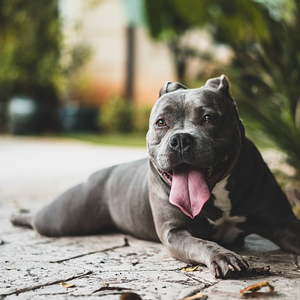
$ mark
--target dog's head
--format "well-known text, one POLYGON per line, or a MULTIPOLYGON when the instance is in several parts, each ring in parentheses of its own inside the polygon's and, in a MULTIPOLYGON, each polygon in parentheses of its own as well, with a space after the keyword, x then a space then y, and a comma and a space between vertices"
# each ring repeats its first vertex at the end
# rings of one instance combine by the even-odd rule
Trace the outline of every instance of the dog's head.
POLYGON ((192 218, 199 214, 204 204, 210 197, 211 192, 215 185, 229 174, 238 158, 244 136, 244 129, 238 115, 235 103, 230 95, 228 79, 223 75, 218 78, 209 79, 204 86, 196 89, 189 89, 179 83, 167 82, 160 91, 160 95, 151 112, 149 130, 147 134, 147 144, 151 162, 166 184, 171 188, 169 200, 173 204, 177 206, 187 215, 192 218))

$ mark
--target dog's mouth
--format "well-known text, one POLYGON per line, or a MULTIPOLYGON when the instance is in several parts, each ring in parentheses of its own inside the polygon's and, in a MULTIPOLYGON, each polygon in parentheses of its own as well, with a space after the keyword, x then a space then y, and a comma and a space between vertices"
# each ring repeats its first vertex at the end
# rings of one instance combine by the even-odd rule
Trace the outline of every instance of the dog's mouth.
MULTIPOLYGON (((215 185, 227 172, 230 166, 227 164, 229 161, 229 156, 225 156, 223 160, 220 163, 213 167, 205 168, 198 168, 207 183, 208 186, 210 190, 211 191, 215 185)), ((172 169, 168 171, 160 171, 160 172, 162 176, 169 185, 172 186, 174 170, 180 166, 185 164, 183 162, 172 169)))
POLYGON ((160 174, 163 178, 171 187, 170 197, 169 199, 170 203, 178 207, 188 216, 192 219, 200 213, 204 205, 209 199, 211 195, 211 192, 215 185, 229 174, 232 164, 232 160, 228 154, 219 163, 212 167, 204 168, 191 165, 192 164, 182 163, 176 166, 172 170, 166 171, 160 171, 160 174))

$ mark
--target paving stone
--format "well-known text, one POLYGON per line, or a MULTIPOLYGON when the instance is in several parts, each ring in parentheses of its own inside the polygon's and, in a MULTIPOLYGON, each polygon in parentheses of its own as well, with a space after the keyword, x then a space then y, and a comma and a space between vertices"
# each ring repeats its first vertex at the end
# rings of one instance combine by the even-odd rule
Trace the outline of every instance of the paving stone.
POLYGON ((116 247, 123 247, 124 243, 124 237, 120 236, 116 237, 106 236, 72 237, 53 238, 43 237, 31 230, 25 230, 19 234, 1 235, 4 243, 1 247, 1 253, 0 262, 1 262, 11 259, 11 253, 17 253, 13 260, 32 261, 59 262, 89 254, 104 251, 116 247))
POLYGON ((3 296, 11 294, 17 294, 21 293, 55 283, 56 282, 66 281, 72 278, 76 278, 90 273, 91 271, 80 268, 76 268, 73 266, 67 266, 63 264, 54 264, 42 262, 43 263, 34 262, 34 264, 31 262, 11 261, 7 261, 0 264, 0 271, 2 279, 0 283, 0 295, 3 296))

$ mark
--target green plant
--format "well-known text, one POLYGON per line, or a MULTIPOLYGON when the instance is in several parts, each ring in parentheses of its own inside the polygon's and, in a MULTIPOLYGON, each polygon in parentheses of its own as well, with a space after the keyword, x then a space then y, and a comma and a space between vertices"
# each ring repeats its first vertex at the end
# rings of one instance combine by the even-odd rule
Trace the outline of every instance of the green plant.
POLYGON ((60 75, 60 56, 61 34, 57 0, 42 1, 38 0, 23 1, 21 0, 0 0, 0 81, 1 85, 0 94, 0 101, 4 107, 10 98, 17 95, 21 95, 35 99, 39 102, 41 109, 47 113, 43 119, 42 127, 46 129, 55 127, 56 118, 55 117, 58 104, 57 88, 56 84, 60 75))
POLYGON ((241 112, 245 119, 249 131, 256 132, 257 137, 261 136, 266 137, 283 152, 287 154, 286 161, 297 170, 296 177, 300 178, 300 88, 299 84, 300 80, 300 38, 298 32, 300 24, 300 6, 299 2, 295 2, 293 18, 288 22, 283 21, 279 22, 270 17, 267 12, 264 12, 266 22, 269 33, 269 38, 259 43, 253 43, 248 49, 238 48, 235 49, 235 56, 229 71, 236 85, 236 93, 241 112))
POLYGON ((133 105, 132 103, 121 98, 117 98, 115 97, 106 103, 102 109, 100 115, 100 127, 109 132, 123 132, 121 133, 131 132, 133 129, 133 105))
POLYGON ((83 105, 88 97, 89 92, 91 83, 90 82, 91 80, 87 74, 83 70, 84 67, 91 58, 93 53, 91 47, 85 44, 81 43, 67 47, 68 46, 63 47, 62 59, 61 62, 62 74, 60 82, 60 93, 62 98, 67 101, 77 101, 83 105))
POLYGON ((142 106, 135 106, 134 109, 134 115, 133 122, 134 130, 135 132, 139 132, 143 134, 146 134, 148 130, 149 126, 149 120, 151 109, 151 107, 146 105, 142 106))

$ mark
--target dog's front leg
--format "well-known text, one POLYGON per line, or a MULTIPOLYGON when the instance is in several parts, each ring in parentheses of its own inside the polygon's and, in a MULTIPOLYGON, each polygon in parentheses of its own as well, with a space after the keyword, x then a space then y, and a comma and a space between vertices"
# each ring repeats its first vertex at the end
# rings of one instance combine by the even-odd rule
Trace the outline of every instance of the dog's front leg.
POLYGON ((222 247, 214 242, 201 239, 192 236, 188 230, 174 227, 164 226, 170 228, 164 228, 163 232, 158 235, 162 237, 162 242, 170 252, 172 256, 187 263, 204 264, 208 267, 216 278, 224 278, 235 277, 239 275, 239 273, 243 272, 249 267, 247 262, 242 257, 231 251, 222 247))
MULTIPOLYGON (((178 208, 169 203, 168 198, 163 197, 163 192, 159 193, 159 189, 155 189, 156 193, 150 193, 150 200, 156 231, 161 241, 172 255, 174 257, 180 260, 188 263, 205 264, 216 278, 224 278, 235 277, 244 271, 249 267, 247 262, 242 257, 231 251, 222 247, 214 242, 192 236, 191 232, 198 232, 197 236, 201 236, 201 232, 206 230, 201 226, 196 226, 200 224, 183 214, 178 208)), ((202 236, 207 235, 205 231, 202 236)))

